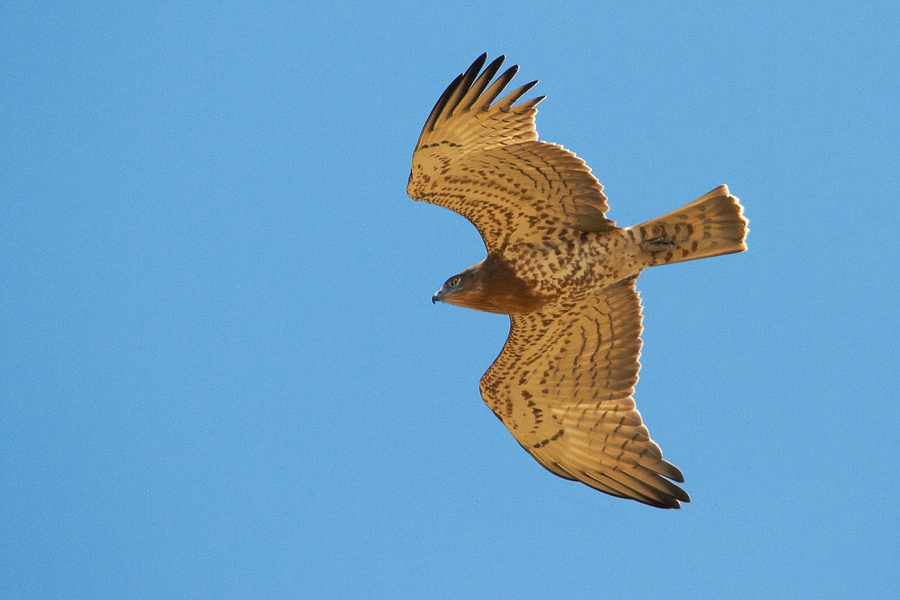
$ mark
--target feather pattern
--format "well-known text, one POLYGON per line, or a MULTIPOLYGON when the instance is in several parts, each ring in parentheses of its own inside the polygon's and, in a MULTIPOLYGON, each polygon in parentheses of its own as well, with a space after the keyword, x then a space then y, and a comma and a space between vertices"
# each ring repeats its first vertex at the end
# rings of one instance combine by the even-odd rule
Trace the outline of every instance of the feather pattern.
POLYGON ((495 102, 517 72, 517 67, 508 68, 492 84, 487 85, 502 63, 502 55, 477 76, 487 57, 483 54, 466 72, 458 76, 443 93, 430 114, 417 143, 407 190, 412 198, 436 204, 460 213, 476 226, 490 251, 501 251, 508 243, 533 239, 535 224, 542 223, 549 227, 569 227, 583 231, 603 231, 615 225, 604 217, 608 207, 600 184, 583 161, 559 145, 538 141, 534 119, 541 97, 514 104, 538 82, 533 81, 514 90, 495 102))
POLYGON ((510 315, 510 333, 504 348, 480 381, 483 400, 529 454, 552 473, 609 494, 662 508, 676 508, 691 498, 676 484, 685 481, 680 470, 666 460, 645 425, 632 397, 638 378, 642 326, 641 303, 634 284, 641 270, 650 267, 746 250, 747 220, 738 201, 723 184, 680 210, 632 227, 619 228, 605 216, 608 208, 603 189, 584 162, 563 147, 538 140, 534 120, 540 97, 518 102, 537 82, 531 82, 502 95, 518 71, 516 66, 500 73, 502 55, 485 67, 486 55, 481 56, 443 92, 427 119, 415 149, 407 191, 412 198, 448 208, 469 219, 480 232, 488 251, 487 259, 449 279, 433 298, 472 309, 510 315))
POLYGON ((641 306, 633 277, 606 288, 599 294, 575 305, 561 304, 552 309, 511 316, 510 335, 499 357, 482 378, 481 391, 486 403, 507 427, 520 444, 542 465, 559 476, 580 481, 593 488, 660 507, 677 508, 680 501, 689 501, 688 494, 668 480, 683 482, 683 476, 677 468, 663 459, 659 446, 652 441, 632 398, 638 376, 641 341, 641 306))

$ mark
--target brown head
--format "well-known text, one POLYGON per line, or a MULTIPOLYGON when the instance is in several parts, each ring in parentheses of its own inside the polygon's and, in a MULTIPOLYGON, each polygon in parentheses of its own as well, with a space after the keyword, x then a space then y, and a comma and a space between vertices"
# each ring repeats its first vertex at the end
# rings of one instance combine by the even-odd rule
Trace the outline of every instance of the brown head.
POLYGON ((483 261, 448 279, 432 298, 433 302, 441 301, 476 310, 504 314, 517 314, 533 312, 545 305, 547 300, 536 294, 532 287, 525 281, 516 276, 513 270, 505 260, 490 256, 483 261))

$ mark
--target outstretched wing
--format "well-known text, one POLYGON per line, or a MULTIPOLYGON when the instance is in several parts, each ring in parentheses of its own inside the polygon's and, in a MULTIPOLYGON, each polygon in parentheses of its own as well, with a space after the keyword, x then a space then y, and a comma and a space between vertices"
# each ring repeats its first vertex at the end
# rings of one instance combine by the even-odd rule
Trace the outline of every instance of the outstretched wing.
POLYGON ((642 325, 640 298, 634 287, 635 278, 626 279, 575 305, 557 306, 540 312, 511 316, 511 332, 502 352, 480 381, 484 401, 510 430, 514 437, 541 465, 560 477, 575 480, 606 493, 663 508, 680 508, 679 501, 689 502, 689 495, 669 480, 683 482, 682 472, 663 458, 659 446, 652 441, 631 396, 638 378, 642 325))
POLYGON ((547 229, 565 227, 586 231, 601 231, 615 225, 604 216, 608 208, 602 187, 582 160, 561 146, 538 141, 534 120, 537 105, 544 97, 535 98, 516 105, 516 101, 538 82, 532 81, 494 102, 517 72, 518 66, 511 67, 490 83, 503 61, 502 55, 479 73, 487 58, 484 53, 445 90, 429 116, 416 146, 407 191, 411 198, 439 205, 459 213, 471 221, 480 232, 489 251, 500 251, 509 242, 539 238, 547 229))

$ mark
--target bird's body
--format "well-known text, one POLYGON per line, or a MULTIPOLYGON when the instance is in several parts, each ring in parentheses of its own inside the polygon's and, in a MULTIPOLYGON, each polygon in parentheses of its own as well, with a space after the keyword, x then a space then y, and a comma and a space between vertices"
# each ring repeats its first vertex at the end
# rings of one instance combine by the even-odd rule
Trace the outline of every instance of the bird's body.
POLYGON ((540 98, 514 104, 536 81, 494 101, 516 72, 515 66, 490 83, 504 57, 497 59, 478 75, 486 60, 484 55, 446 89, 427 120, 415 152, 408 188, 409 195, 456 211, 474 223, 485 241, 488 258, 448 280, 433 298, 468 308, 511 315, 511 331, 505 347, 481 381, 482 398, 538 463, 561 477, 577 480, 603 492, 673 509, 690 497, 670 480, 684 481, 680 471, 665 460, 643 424, 632 397, 639 367, 641 306, 634 284, 639 272, 651 266, 743 251, 747 222, 736 199, 722 185, 678 211, 634 227, 618 228, 605 214, 608 208, 602 188, 583 161, 560 146, 538 141, 533 119, 540 98))

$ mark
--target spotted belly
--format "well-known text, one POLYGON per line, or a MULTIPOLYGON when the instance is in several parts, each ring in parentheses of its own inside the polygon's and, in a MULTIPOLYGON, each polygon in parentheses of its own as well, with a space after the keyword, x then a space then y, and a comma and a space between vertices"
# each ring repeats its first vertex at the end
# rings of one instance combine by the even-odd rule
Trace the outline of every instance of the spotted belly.
POLYGON ((633 238, 620 229, 589 233, 563 229, 554 237, 544 236, 540 241, 520 242, 507 248, 503 258, 515 269, 516 274, 538 295, 545 299, 544 307, 560 302, 574 301, 601 290, 617 282, 637 274, 647 266, 646 258, 633 238))

